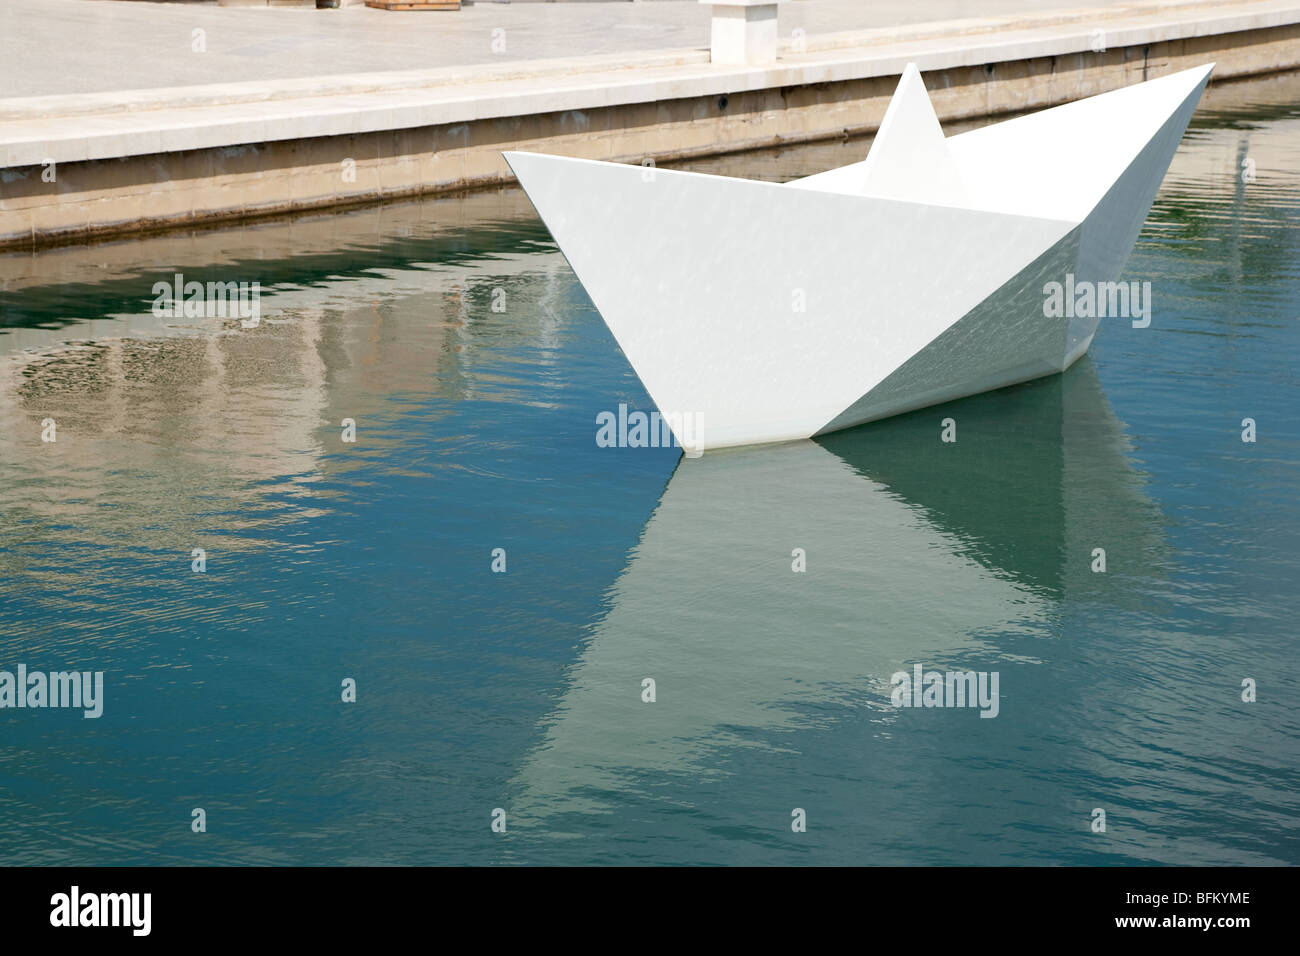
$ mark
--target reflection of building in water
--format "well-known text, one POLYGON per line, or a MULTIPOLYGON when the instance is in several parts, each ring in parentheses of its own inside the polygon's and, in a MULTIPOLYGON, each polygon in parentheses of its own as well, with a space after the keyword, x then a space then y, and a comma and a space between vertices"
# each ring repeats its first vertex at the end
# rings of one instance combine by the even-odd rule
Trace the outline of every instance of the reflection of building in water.
POLYGON ((565 692, 513 782, 511 817, 523 825, 558 813, 601 811, 601 795, 679 773, 703 778, 718 772, 732 748, 784 747, 789 734, 845 706, 872 708, 886 724, 897 716, 889 706, 889 676, 912 663, 967 669, 997 653, 998 639, 1040 627, 1067 594, 1072 601, 1105 587, 1090 570, 1093 546, 1109 549, 1108 585, 1150 573, 1163 548, 1160 518, 1125 457, 1125 440, 1086 358, 1066 374, 808 442, 717 452, 680 462, 609 600, 610 608, 574 666, 565 692), (940 420, 949 415, 959 422, 956 444, 940 442, 940 420), (641 700, 642 680, 655 679, 657 702, 641 700), (806 552, 807 572, 792 572, 793 549, 806 552))
MULTIPOLYGON (((214 531, 232 532, 220 544, 225 549, 254 546, 256 524, 287 513, 264 500, 269 489, 303 498, 321 475, 353 468, 366 456, 341 455, 341 420, 354 419, 363 438, 358 450, 407 439, 391 422, 412 404, 434 399, 448 402, 503 386, 474 373, 479 348, 516 347, 544 361, 556 348, 561 317, 555 302, 572 284, 560 256, 546 245, 521 255, 519 230, 497 219, 473 219, 474 203, 444 206, 459 213, 459 222, 395 229, 398 238, 376 242, 373 215, 347 221, 356 234, 340 234, 348 217, 191 236, 188 248, 171 237, 54 253, 28 259, 29 274, 8 273, 0 297, 0 415, 3 421, 0 501, 11 529, 24 522, 24 535, 52 535, 58 525, 74 526, 78 541, 187 551, 214 531), (261 283, 260 325, 245 330, 237 319, 168 319, 151 314, 152 283, 175 272, 203 281, 243 278, 261 283), (56 421, 58 441, 41 443, 41 422, 56 421), (495 290, 507 306, 503 312, 492 311, 495 290), (221 514, 204 513, 203 502, 214 502, 221 514), (193 257, 183 262, 163 260, 168 253, 193 257), (293 250, 287 261, 261 258, 293 250)), ((479 203, 485 217, 509 212, 496 195, 479 203)))
MULTIPOLYGON (((0 367, 0 413, 7 424, 4 497, 6 510, 60 523, 75 521, 84 540, 105 544, 112 540, 138 547, 190 549, 213 522, 195 503, 218 497, 240 502, 257 483, 310 472, 320 450, 314 436, 324 398, 325 369, 317 349, 323 318, 319 310, 300 312, 293 322, 236 333, 85 342, 67 348, 10 355, 0 367), (57 442, 41 442, 41 423, 48 418, 57 422, 57 442), (18 488, 12 482, 34 483, 36 487, 18 488)), ((228 516, 230 530, 243 530, 244 518, 228 516)))

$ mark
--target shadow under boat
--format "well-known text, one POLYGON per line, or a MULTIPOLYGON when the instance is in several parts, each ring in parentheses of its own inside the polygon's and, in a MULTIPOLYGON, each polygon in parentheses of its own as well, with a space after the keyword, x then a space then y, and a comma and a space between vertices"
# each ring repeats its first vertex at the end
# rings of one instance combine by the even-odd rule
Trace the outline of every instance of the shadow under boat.
POLYGON ((898 716, 889 699, 889 676, 916 663, 969 670, 990 659, 1039 660, 1051 642, 1035 641, 1027 659, 1021 637, 1050 635, 1064 603, 1141 601, 1144 580, 1160 572, 1165 551, 1163 520, 1130 462, 1127 440, 1086 357, 1065 373, 805 442, 714 452, 680 461, 626 566, 607 596, 608 612, 593 628, 556 707, 539 728, 541 740, 524 758, 511 785, 511 819, 522 827, 569 813, 608 813, 610 794, 682 774, 699 780, 719 773, 733 747, 788 747, 791 734, 842 708, 868 709, 885 724, 898 716), (955 419, 957 442, 941 442, 941 420, 955 419), (1094 548, 1106 549, 1107 573, 1093 572, 1094 548), (655 680, 656 703, 641 700, 646 677, 655 680), (806 572, 792 571, 796 548, 805 555, 806 572))

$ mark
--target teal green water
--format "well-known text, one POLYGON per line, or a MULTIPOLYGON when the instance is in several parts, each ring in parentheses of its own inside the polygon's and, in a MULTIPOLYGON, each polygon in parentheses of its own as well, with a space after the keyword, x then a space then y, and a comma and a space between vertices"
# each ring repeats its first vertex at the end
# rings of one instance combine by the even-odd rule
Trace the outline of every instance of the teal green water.
MULTIPOLYGON (((1300 864, 1297 689, 1300 265, 1300 79, 1280 77, 1211 89, 1176 158, 1126 272, 1154 286, 1151 328, 1105 319, 1090 356, 1062 375, 807 442, 679 459, 676 450, 597 447, 596 414, 651 403, 527 202, 517 190, 0 259, 0 668, 104 671, 104 716, 57 710, 0 710, 0 859, 33 864, 259 863, 1300 864), (189 279, 261 281, 263 323, 152 318, 152 283, 180 271, 189 279), (914 666, 999 673, 1000 713, 891 707, 889 675, 914 666), (943 417, 958 421, 956 444, 938 441, 943 417), (1107 572, 1092 573, 1092 549, 1106 549, 1107 572), (1259 440, 1242 442, 1242 418, 1255 419, 1259 440), (206 549, 206 572, 191 571, 191 549, 206 549), (340 701, 343 679, 357 681, 356 703, 340 701), (191 810, 202 807, 208 832, 191 832, 191 810), (341 441, 342 419, 356 420, 356 443, 341 441), (1242 702, 1242 680, 1257 681, 1257 702, 1242 702), (56 420, 57 442, 40 441, 44 419, 56 420), (791 831, 793 809, 806 811, 807 832, 791 831), (791 572, 794 548, 805 549, 807 571, 791 572), (655 679, 656 701, 642 702, 642 679, 655 679), (1092 832, 1094 808, 1106 810, 1106 832, 1092 832)), ((694 163, 699 170, 784 180, 859 159, 866 145, 850 141, 694 163)))

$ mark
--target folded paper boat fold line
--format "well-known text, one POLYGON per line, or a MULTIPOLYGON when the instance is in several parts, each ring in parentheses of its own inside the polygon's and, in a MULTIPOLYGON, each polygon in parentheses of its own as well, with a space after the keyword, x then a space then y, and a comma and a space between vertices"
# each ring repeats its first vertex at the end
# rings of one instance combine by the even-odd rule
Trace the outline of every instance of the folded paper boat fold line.
POLYGON ((1045 315, 1044 288, 1053 281, 1105 283, 1117 280, 1211 72, 1211 64, 944 139, 917 68, 907 67, 865 161, 782 184, 523 152, 506 152, 505 158, 662 415, 670 424, 691 419, 696 450, 804 438, 1064 370, 1087 350, 1100 321, 1093 315, 1045 315))

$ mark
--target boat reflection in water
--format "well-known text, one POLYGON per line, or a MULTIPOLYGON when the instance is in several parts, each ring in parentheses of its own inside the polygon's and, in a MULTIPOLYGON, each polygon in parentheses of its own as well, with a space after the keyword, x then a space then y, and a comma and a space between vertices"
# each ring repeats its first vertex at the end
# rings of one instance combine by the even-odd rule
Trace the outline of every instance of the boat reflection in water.
MULTIPOLYGON (((1051 641, 1034 641, 1035 654, 1005 650, 1010 638, 1051 635, 1064 605, 1141 600, 1144 579, 1159 572, 1164 551, 1162 520, 1128 459, 1123 429, 1110 410, 1089 359, 1062 375, 809 441, 682 458, 624 571, 608 595, 609 608, 576 662, 562 697, 513 781, 511 820, 563 832, 562 814, 609 812, 630 789, 652 790, 679 774, 698 780, 721 774, 739 748, 789 749, 796 731, 824 727, 848 710, 870 711, 880 733, 889 733, 900 712, 890 702, 890 675, 918 663, 938 669, 982 670, 991 662, 1041 662, 1051 655, 1051 641), (956 442, 941 441, 941 420, 955 419, 956 442), (1107 573, 1094 572, 1094 547, 1106 549, 1107 573), (656 700, 643 702, 644 679, 653 678, 656 700), (807 571, 794 571, 801 548, 807 571)), ((1003 679, 1002 696, 1016 693, 1003 679)))

